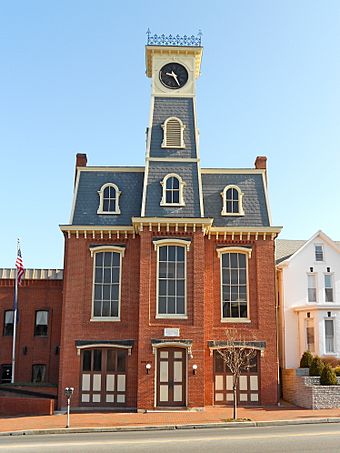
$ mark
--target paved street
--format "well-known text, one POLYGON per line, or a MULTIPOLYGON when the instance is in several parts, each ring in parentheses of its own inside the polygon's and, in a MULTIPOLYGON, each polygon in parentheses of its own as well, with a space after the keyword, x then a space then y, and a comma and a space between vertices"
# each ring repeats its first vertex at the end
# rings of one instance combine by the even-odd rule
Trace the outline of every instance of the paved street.
POLYGON ((70 452, 121 452, 159 452, 166 453, 183 452, 202 452, 208 450, 215 453, 223 452, 234 453, 250 451, 254 453, 273 452, 325 452, 340 452, 340 423, 330 424, 251 428, 227 428, 217 429, 213 428, 196 430, 190 429, 180 430, 101 433, 74 434, 4 437, 0 438, 0 452, 70 452))

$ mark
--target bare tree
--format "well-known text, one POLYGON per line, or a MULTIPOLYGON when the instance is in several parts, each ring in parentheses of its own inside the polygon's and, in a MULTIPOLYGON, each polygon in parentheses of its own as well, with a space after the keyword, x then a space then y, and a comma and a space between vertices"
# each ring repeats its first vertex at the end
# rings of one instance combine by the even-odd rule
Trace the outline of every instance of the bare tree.
POLYGON ((224 345, 216 349, 222 358, 227 367, 230 371, 233 377, 233 419, 237 420, 237 411, 238 389, 239 378, 242 370, 249 369, 255 366, 255 364, 250 363, 257 353, 257 349, 254 348, 254 340, 246 340, 242 334, 238 333, 236 329, 231 329, 226 331, 226 341, 224 345))

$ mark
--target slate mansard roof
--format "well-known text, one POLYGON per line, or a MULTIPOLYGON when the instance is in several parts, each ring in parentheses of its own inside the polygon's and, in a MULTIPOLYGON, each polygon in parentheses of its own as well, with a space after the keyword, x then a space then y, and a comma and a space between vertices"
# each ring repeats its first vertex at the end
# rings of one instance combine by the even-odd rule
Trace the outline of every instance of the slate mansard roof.
MULTIPOLYGON (((145 172, 143 167, 83 167, 78 169, 78 173, 74 197, 74 203, 70 221, 70 225, 89 226, 132 226, 131 217, 141 217, 143 187, 145 172), (99 203, 99 191, 105 183, 114 183, 121 192, 119 203, 121 213, 109 215, 105 214, 97 214, 99 203)), ((213 219, 213 226, 222 227, 270 227, 270 218, 267 200, 264 170, 250 169, 229 170, 225 169, 202 169, 199 173, 202 182, 204 217, 213 219), (222 216, 222 198, 221 193, 227 185, 237 185, 244 194, 243 200, 244 216, 222 216)), ((200 218, 199 209, 195 196, 190 189, 191 185, 195 186, 199 184, 195 170, 191 165, 184 165, 180 173, 184 181, 193 180, 184 190, 185 206, 164 207, 160 206, 162 191, 160 182, 164 176, 172 171, 172 162, 157 162, 158 170, 153 179, 148 181, 151 187, 148 203, 154 207, 148 210, 146 216, 181 218, 200 218)))

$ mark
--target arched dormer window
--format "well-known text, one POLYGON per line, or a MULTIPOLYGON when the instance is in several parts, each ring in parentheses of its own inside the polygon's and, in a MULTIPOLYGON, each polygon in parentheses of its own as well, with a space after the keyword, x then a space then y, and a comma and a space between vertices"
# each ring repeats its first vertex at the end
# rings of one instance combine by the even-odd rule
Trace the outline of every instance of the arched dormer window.
POLYGON ((163 137, 162 148, 185 148, 184 137, 183 137, 185 126, 179 118, 174 117, 170 117, 166 120, 162 126, 163 130, 163 137))
POLYGON ((162 197, 160 205, 163 206, 185 206, 184 199, 184 194, 183 194, 185 183, 179 175, 175 174, 167 174, 161 182, 161 184, 163 189, 162 193, 162 197))
POLYGON ((243 203, 243 194, 238 186, 234 185, 227 185, 221 193, 223 204, 222 208, 221 215, 230 216, 244 216, 243 203))
POLYGON ((119 198, 121 194, 121 192, 115 184, 111 183, 106 183, 108 184, 104 184, 98 192, 100 200, 99 201, 99 207, 97 211, 98 214, 120 214, 119 202, 119 198))

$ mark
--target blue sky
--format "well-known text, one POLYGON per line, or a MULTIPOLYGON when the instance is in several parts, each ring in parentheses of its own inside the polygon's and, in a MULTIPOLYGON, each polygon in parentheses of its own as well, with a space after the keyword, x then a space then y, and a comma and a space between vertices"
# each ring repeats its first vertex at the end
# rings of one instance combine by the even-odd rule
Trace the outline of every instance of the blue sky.
POLYGON ((63 267, 63 237, 57 225, 68 223, 72 199, 75 153, 87 153, 89 165, 144 165, 145 135, 150 104, 150 80, 145 77, 144 48, 148 26, 155 33, 192 34, 202 29, 204 51, 201 76, 197 83, 197 107, 202 167, 252 167, 257 155, 266 155, 268 159, 270 197, 273 225, 283 225, 282 238, 307 239, 320 229, 336 240, 340 240, 340 151, 340 4, 338 0, 314 1, 223 0, 178 2, 91 0, 26 1, 11 0, 0 4, 0 142, 1 170, 0 183, 1 223, 0 267, 14 267, 16 252, 16 238, 20 236, 25 267, 63 267))

